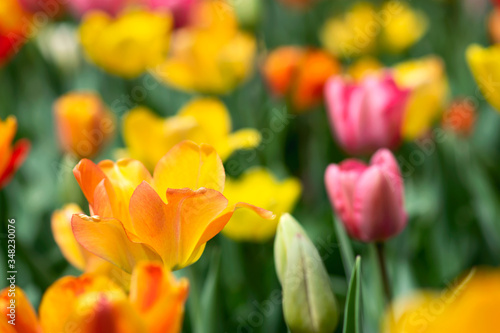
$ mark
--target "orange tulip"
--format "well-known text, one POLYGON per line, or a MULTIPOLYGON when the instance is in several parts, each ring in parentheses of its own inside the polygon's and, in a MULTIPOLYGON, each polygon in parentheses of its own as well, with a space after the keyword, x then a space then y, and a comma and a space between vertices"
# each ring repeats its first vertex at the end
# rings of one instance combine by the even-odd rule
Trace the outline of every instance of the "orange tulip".
POLYGON ((114 131, 114 117, 101 100, 97 94, 89 92, 73 92, 60 97, 54 104, 54 112, 59 142, 64 152, 72 154, 78 157, 91 157, 96 155, 102 147, 110 138, 114 131))
POLYGON ((28 140, 24 139, 20 140, 13 146, 11 145, 17 130, 17 122, 15 116, 10 116, 3 122, 0 118, 0 189, 4 187, 10 180, 19 167, 20 167, 26 158, 30 148, 30 144, 28 140))
POLYGON ((1 316, 0 325, 0 331, 3 333, 41 333, 41 330, 37 320, 36 314, 25 294, 19 287, 11 285, 0 291, 0 312, 1 316))
POLYGON ((128 296, 118 285, 103 275, 85 274, 79 277, 67 276, 60 279, 47 289, 42 299, 39 310, 39 322, 32 307, 21 289, 16 286, 15 297, 8 287, 0 292, 0 306, 4 318, 0 321, 1 333, 50 333, 67 332, 94 333, 98 332, 115 333, 176 333, 181 331, 184 312, 184 305, 187 298, 189 286, 186 279, 177 280, 170 271, 166 270, 161 264, 149 262, 143 262, 136 267, 133 273, 128 296), (13 299, 16 307, 15 326, 8 323, 9 306, 13 299))
POLYGON ((458 134, 461 134, 467 136, 472 132, 477 116, 476 115, 476 111, 474 105, 470 101, 457 99, 449 107, 447 111, 443 114, 442 125, 444 128, 449 129, 458 134))
POLYGON ((309 49, 309 50, 291 46, 279 48, 272 52, 267 58, 263 67, 263 74, 272 92, 279 96, 289 94, 293 106, 300 112, 304 111, 313 107, 322 101, 323 97, 323 88, 328 78, 333 75, 340 73, 341 67, 337 60, 323 51, 319 50, 309 49))
POLYGON ((18 0, 2 0, 0 3, 0 66, 7 62, 13 54, 15 54, 24 43, 28 36, 30 25, 31 15, 23 9, 18 0))
POLYGON ((266 210, 244 203, 228 204, 228 200, 222 195, 225 179, 225 172, 221 161, 213 147, 205 144, 198 145, 190 141, 184 141, 172 148, 157 164, 152 176, 141 162, 130 159, 123 159, 115 163, 108 160, 95 164, 89 160, 84 159, 74 168, 74 174, 89 203, 93 216, 73 215, 72 224, 75 237, 84 248, 128 272, 141 260, 161 261, 169 269, 178 269, 189 265, 197 261, 201 255, 207 242, 222 230, 238 207, 250 208, 263 217, 271 219, 274 215, 266 210))

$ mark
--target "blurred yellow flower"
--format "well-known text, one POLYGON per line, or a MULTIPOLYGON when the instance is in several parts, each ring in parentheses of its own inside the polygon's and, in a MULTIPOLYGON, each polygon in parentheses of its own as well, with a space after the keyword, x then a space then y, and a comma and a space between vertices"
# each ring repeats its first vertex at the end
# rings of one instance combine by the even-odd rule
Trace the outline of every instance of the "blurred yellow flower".
POLYGON ((376 24, 375 18, 377 13, 375 8, 372 4, 365 2, 360 2, 351 7, 349 11, 342 16, 338 17, 334 17, 328 20, 322 29, 320 36, 322 43, 328 51, 337 56, 342 57, 352 57, 375 52, 377 32, 366 28, 372 24, 376 24))
POLYGON ((364 57, 360 58, 351 64, 347 69, 347 74, 351 77, 356 81, 360 81, 367 75, 375 74, 385 67, 380 61, 373 57, 369 56, 364 57))
POLYGON ((253 168, 244 173, 239 179, 226 179, 224 194, 231 202, 236 202, 240 199, 273 212, 277 216, 272 220, 267 220, 261 217, 250 209, 243 208, 236 211, 230 221, 223 230, 223 233, 234 240, 259 242, 268 240, 275 234, 280 217, 284 213, 291 212, 301 193, 301 185, 298 179, 294 178, 289 178, 279 182, 270 171, 263 168, 253 168))
POLYGON ((127 78, 137 77, 151 67, 158 65, 166 58, 169 47, 172 24, 172 17, 166 12, 151 12, 143 10, 137 10, 122 13, 116 19, 103 12, 91 12, 84 17, 80 29, 80 39, 86 54, 95 64, 110 73, 127 78))
POLYGON ((403 51, 415 43, 424 35, 428 27, 427 18, 422 12, 414 10, 403 1, 392 0, 385 3, 382 7, 378 8, 367 2, 360 2, 351 7, 348 11, 341 16, 330 18, 323 27, 320 36, 322 43, 328 51, 340 57, 348 58, 375 53, 379 49, 384 49, 390 52, 398 53, 403 51))
POLYGON ((388 13, 389 17, 387 23, 383 27, 380 38, 382 46, 387 50, 393 53, 399 53, 404 51, 422 38, 428 28, 428 21, 426 16, 423 12, 412 9, 405 1, 391 0, 384 4, 379 15, 384 15, 381 13, 388 13))
POLYGON ((423 291, 397 301, 392 305, 392 309, 386 314, 382 332, 387 333, 436 333, 451 332, 455 333, 488 332, 496 332, 500 326, 500 318, 499 314, 500 304, 500 270, 488 270, 474 271, 461 280, 453 289, 439 293, 423 291))
POLYGON ((229 112, 221 101, 211 98, 197 98, 185 105, 176 116, 161 118, 148 109, 143 107, 135 108, 125 115, 123 126, 124 139, 130 156, 143 162, 151 170, 161 158, 174 146, 184 140, 190 140, 200 144, 205 143, 214 147, 222 160, 226 160, 235 150, 253 148, 259 145, 261 138, 260 134, 257 130, 249 128, 239 130, 231 133, 232 126, 229 112))
POLYGON ((404 88, 408 88, 412 90, 406 109, 402 132, 405 139, 412 140, 425 133, 440 116, 446 105, 449 89, 443 61, 439 58, 435 56, 429 56, 420 59, 404 62, 399 64, 394 67, 394 77, 397 84, 404 88))
POLYGON ((208 0, 200 3, 194 15, 196 19, 194 25, 179 30, 174 34, 171 55, 168 59, 155 69, 154 74, 161 80, 179 89, 207 93, 223 94, 229 92, 249 76, 253 64, 256 47, 256 42, 253 36, 239 30, 235 14, 232 7, 223 1, 217 0, 208 0))
POLYGON ((493 45, 488 48, 484 48, 475 44, 467 47, 466 55, 469 66, 476 81, 482 93, 488 102, 498 111, 500 111, 500 45, 493 45))
POLYGON ((114 132, 115 128, 115 119, 113 115, 103 102, 98 94, 91 92, 71 92, 62 96, 55 101, 53 108, 54 115, 59 142, 62 149, 65 153, 72 154, 78 157, 94 157, 110 139, 114 132))

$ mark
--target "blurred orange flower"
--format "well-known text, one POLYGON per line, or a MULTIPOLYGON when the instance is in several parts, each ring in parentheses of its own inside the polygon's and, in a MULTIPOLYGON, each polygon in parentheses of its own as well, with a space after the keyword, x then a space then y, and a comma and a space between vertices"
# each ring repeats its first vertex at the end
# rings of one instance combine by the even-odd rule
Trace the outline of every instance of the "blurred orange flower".
POLYGON ((494 7, 488 19, 488 26, 490 37, 493 43, 500 43, 500 7, 494 7))
POLYGON ((13 147, 12 144, 17 128, 17 121, 14 116, 10 116, 4 121, 0 120, 0 189, 4 187, 10 180, 14 174, 24 161, 25 160, 30 149, 30 144, 28 140, 24 139, 19 140, 13 147))
POLYGON ((458 134, 467 135, 471 134, 477 117, 475 108, 471 101, 464 99, 457 99, 450 104, 447 111, 443 114, 442 125, 444 128, 449 129, 458 134))
POLYGON ((119 160, 115 163, 108 160, 95 164, 89 160, 84 159, 74 168, 74 174, 89 203, 92 216, 81 215, 73 215, 72 224, 74 234, 78 242, 89 251, 112 263, 129 273, 139 261, 150 260, 162 262, 169 269, 179 269, 197 261, 201 255, 207 242, 222 230, 238 207, 244 207, 254 210, 259 216, 271 219, 274 215, 266 210, 241 202, 229 205, 227 199, 222 195, 225 181, 225 172, 221 161, 213 147, 205 144, 198 145, 190 141, 184 141, 171 149, 157 164, 152 176, 141 162, 130 159, 119 160))
POLYGON ((0 291, 0 313, 2 318, 0 321, 0 331, 3 333, 42 333, 35 311, 24 293, 19 287, 11 285, 0 291), (12 320, 15 325, 8 322, 12 320))
POLYGON ((265 61, 263 68, 264 77, 273 93, 280 96, 288 94, 292 104, 297 111, 302 112, 315 106, 323 99, 323 87, 329 77, 336 74, 340 73, 341 67, 337 60, 325 52, 315 49, 307 49, 291 46, 285 46, 277 49, 271 52, 265 61))
POLYGON ((115 127, 114 117, 98 95, 91 92, 71 92, 59 98, 54 104, 54 112, 58 137, 61 146, 64 152, 74 155, 81 158, 95 156, 114 133, 115 127))
POLYGON ((0 3, 0 66, 2 66, 14 53, 18 51, 28 36, 30 25, 31 15, 23 9, 18 0, 2 0, 0 3))
POLYGON ((129 295, 105 276, 86 274, 79 277, 66 276, 56 281, 44 294, 39 309, 39 323, 33 309, 21 289, 17 286, 14 294, 9 295, 10 289, 6 288, 0 293, 0 304, 3 312, 7 315, 10 302, 14 298, 16 307, 16 325, 9 325, 5 319, 0 322, 0 327, 4 333, 48 333, 72 331, 77 328, 78 332, 85 333, 105 332, 110 333, 176 333, 181 331, 185 302, 187 298, 189 286, 186 279, 176 280, 172 273, 157 263, 143 262, 136 267, 132 275, 129 295))

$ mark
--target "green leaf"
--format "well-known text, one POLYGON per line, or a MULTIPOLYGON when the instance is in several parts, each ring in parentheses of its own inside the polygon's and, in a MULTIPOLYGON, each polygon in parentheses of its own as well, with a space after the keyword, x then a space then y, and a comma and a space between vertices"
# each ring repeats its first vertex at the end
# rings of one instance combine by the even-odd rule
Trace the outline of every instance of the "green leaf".
POLYGON ((351 276, 352 272, 352 268, 354 267, 354 256, 351 244, 349 239, 344 228, 339 219, 334 214, 333 222, 335 229, 336 236, 338 240, 344 268, 346 275, 347 280, 352 280, 351 276))
POLYGON ((361 273, 360 271, 361 257, 357 255, 350 282, 345 306, 344 321, 343 333, 360 333, 360 298, 361 288, 360 279, 361 273))

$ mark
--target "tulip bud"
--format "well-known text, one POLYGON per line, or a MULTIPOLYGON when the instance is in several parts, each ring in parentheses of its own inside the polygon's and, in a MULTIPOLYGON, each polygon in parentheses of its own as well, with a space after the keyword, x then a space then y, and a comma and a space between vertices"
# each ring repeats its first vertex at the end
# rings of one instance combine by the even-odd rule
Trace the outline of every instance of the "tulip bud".
POLYGON ((104 145, 110 138, 114 131, 114 117, 103 103, 98 95, 90 92, 75 92, 64 95, 57 100, 54 105, 54 112, 59 142, 64 152, 72 154, 82 158, 95 156, 104 145))
POLYGON ((404 195, 402 178, 398 164, 390 151, 382 149, 373 156, 368 166, 359 160, 349 159, 337 165, 333 164, 329 165, 325 174, 325 183, 332 205, 342 221, 347 231, 351 237, 365 242, 382 241, 394 236, 403 230, 406 225, 407 217, 404 207, 404 195))
POLYGON ((280 220, 274 246, 276 270, 283 289, 283 309, 285 320, 291 332, 316 333, 326 333, 335 331, 338 321, 338 312, 335 297, 329 281, 329 277, 318 252, 305 232, 296 220, 290 214, 283 214, 280 220))
POLYGON ((370 153, 380 148, 394 149, 400 144, 403 118, 410 90, 398 88, 391 74, 387 73, 382 76, 368 76, 359 83, 351 83, 339 76, 332 77, 326 84, 325 92, 330 122, 339 143, 346 151, 352 154, 363 154, 370 153))

